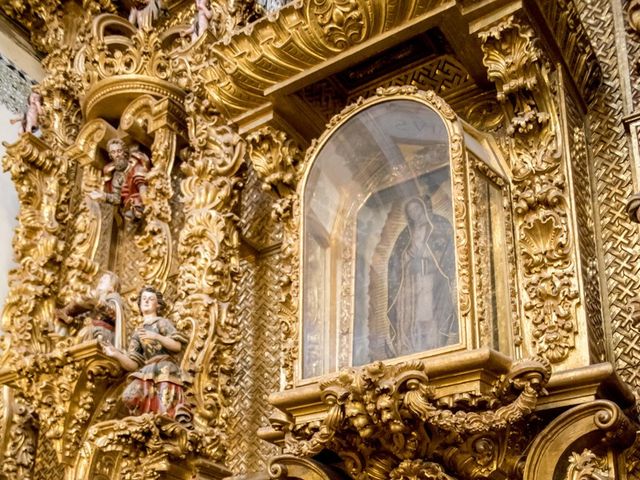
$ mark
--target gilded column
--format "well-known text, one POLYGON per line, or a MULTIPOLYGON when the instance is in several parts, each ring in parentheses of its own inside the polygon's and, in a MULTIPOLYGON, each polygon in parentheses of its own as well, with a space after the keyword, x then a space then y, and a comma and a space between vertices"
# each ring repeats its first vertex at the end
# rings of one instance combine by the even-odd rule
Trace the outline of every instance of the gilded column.
POLYGON ((226 429, 228 402, 231 395, 227 381, 233 373, 233 349, 241 334, 234 309, 239 273, 239 244, 236 211, 239 191, 242 185, 245 144, 234 130, 207 102, 200 89, 188 95, 187 106, 190 153, 181 168, 185 176, 180 185, 185 215, 185 222, 179 237, 178 252, 180 263, 177 282, 178 300, 175 311, 180 319, 179 327, 191 331, 191 340, 183 358, 182 367, 193 379, 194 426, 203 433, 203 456, 215 461, 223 461, 227 450, 226 429))

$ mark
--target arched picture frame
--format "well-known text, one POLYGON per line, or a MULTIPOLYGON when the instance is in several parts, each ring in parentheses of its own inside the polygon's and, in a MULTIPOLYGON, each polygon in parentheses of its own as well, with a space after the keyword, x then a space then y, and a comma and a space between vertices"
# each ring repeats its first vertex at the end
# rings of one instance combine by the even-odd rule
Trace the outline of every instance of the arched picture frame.
MULTIPOLYGON (((450 107, 432 92, 424 92, 411 87, 394 87, 346 108, 330 122, 327 129, 307 152, 303 176, 298 191, 301 200, 300 269, 301 335, 297 379, 313 379, 346 366, 356 366, 374 362, 427 357, 486 345, 498 349, 504 347, 510 309, 497 306, 496 295, 509 295, 509 272, 495 255, 495 246, 508 244, 509 219, 504 206, 506 184, 502 165, 482 142, 472 137, 450 107), (473 207, 472 195, 480 203, 473 207)), ((503 297, 499 304, 509 303, 503 297)))

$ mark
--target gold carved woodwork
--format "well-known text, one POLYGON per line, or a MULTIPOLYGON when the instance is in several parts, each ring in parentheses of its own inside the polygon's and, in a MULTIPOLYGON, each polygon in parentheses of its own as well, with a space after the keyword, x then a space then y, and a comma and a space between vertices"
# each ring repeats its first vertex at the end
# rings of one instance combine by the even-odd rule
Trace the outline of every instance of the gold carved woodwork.
POLYGON ((300 457, 311 457, 326 449, 334 452, 342 458, 346 472, 353 478, 383 479, 388 478, 427 478, 450 479, 436 459, 443 459, 448 472, 454 473, 454 478, 484 478, 507 463, 501 453, 507 448, 507 431, 532 414, 551 374, 550 364, 546 360, 533 359, 514 364, 509 372, 501 377, 494 387, 494 402, 487 400, 485 405, 497 404, 494 408, 465 411, 464 406, 453 411, 438 403, 438 389, 429 380, 423 363, 419 361, 386 366, 380 362, 361 368, 346 369, 320 384, 321 398, 328 409, 323 421, 289 424, 285 421, 280 427, 284 432, 285 452, 300 457))
MULTIPOLYGON (((637 340, 636 316, 628 314, 640 287, 638 252, 639 237, 637 226, 620 214, 623 207, 633 193, 637 191, 634 174, 637 163, 633 159, 635 155, 633 126, 630 133, 621 119, 627 100, 625 59, 619 58, 610 46, 621 34, 624 26, 615 24, 621 12, 607 1, 598 0, 594 2, 577 2, 580 18, 590 37, 603 73, 603 86, 589 105, 587 116, 590 128, 590 141, 592 148, 592 180, 597 188, 594 204, 600 218, 602 245, 601 255, 605 258, 601 262, 603 291, 607 292, 603 299, 605 318, 611 324, 611 333, 607 340, 613 347, 617 368, 622 378, 637 391, 640 384, 635 372, 640 356, 640 344, 637 340)), ((637 442, 626 455, 627 478, 638 478, 640 474, 640 446, 637 442)), ((631 93, 635 94, 634 81, 637 77, 631 68, 631 93)), ((635 2, 628 2, 627 6, 632 7, 635 2)), ((633 45, 627 41, 626 49, 633 45)))
POLYGON ((93 23, 90 37, 86 45, 79 51, 75 60, 76 68, 82 80, 82 91, 84 95, 82 106, 84 114, 88 118, 117 116, 131 100, 132 95, 137 96, 148 94, 157 99, 164 98, 181 105, 184 100, 184 93, 180 87, 172 82, 174 73, 169 53, 171 37, 155 30, 137 29, 120 17, 110 14, 104 14, 96 17, 93 23), (124 32, 120 35, 113 34, 112 30, 124 32))
POLYGON ((51 353, 30 355, 14 361, 11 367, 1 369, 0 376, 2 383, 10 385, 22 400, 28 399, 29 408, 38 419, 32 427, 38 429, 52 445, 59 462, 69 465, 73 463, 95 406, 101 401, 109 386, 121 376, 121 369, 114 360, 104 355, 99 344, 95 341, 67 348, 59 348, 51 353))
POLYGON ((69 187, 67 159, 56 159, 52 150, 40 139, 26 132, 15 144, 7 146, 7 152, 3 162, 4 169, 9 171, 16 188, 21 205, 14 241, 16 259, 21 267, 11 272, 10 281, 11 289, 3 310, 3 330, 10 334, 10 347, 4 351, 5 362, 12 357, 17 357, 31 351, 49 351, 52 346, 48 333, 52 330, 52 317, 57 289, 56 276, 62 260, 63 244, 62 211, 65 189, 69 187))
MULTIPOLYGON (((599 446, 619 451, 626 449, 634 443, 636 434, 636 424, 614 403, 607 400, 596 400, 573 408, 566 411, 551 422, 547 426, 538 436, 531 445, 524 470, 523 480, 531 480, 543 478, 555 478, 554 475, 569 475, 570 471, 556 472, 558 465, 562 465, 562 457, 569 454, 573 445, 578 445, 581 438, 590 437, 599 439, 599 446)), ((580 470, 585 467, 577 462, 591 461, 595 460, 576 457, 574 453, 569 460, 573 465, 573 477, 569 478, 591 479, 586 475, 581 476, 580 470)), ((611 478, 617 478, 612 467, 611 478)), ((632 410, 629 415, 636 416, 632 410)))
POLYGON ((13 392, 8 386, 3 386, 3 428, 7 430, 3 432, 3 459, 1 472, 9 478, 22 478, 29 480, 35 459, 36 449, 36 440, 34 411, 29 402, 21 394, 13 392))
POLYGON ((206 457, 218 461, 224 460, 228 446, 225 433, 225 421, 229 404, 228 377, 233 374, 233 349, 241 334, 235 312, 235 299, 239 274, 239 241, 236 212, 239 189, 242 185, 245 144, 237 133, 218 113, 192 93, 187 100, 187 119, 190 147, 187 157, 181 168, 185 176, 180 185, 185 214, 184 225, 179 235, 177 252, 180 259, 177 281, 177 303, 175 310, 180 320, 178 327, 191 332, 191 340, 185 352, 181 366, 183 370, 194 377, 194 423, 204 436, 200 452, 206 457))
POLYGON ((563 157, 558 115, 550 87, 550 73, 542 53, 534 42, 534 31, 528 24, 514 17, 509 17, 480 33, 489 79, 495 83, 498 98, 504 110, 513 183, 514 206, 517 241, 519 245, 526 335, 530 340, 532 350, 553 363, 565 362, 574 348, 578 325, 577 316, 578 292, 574 234, 570 220, 570 202, 563 157))
MULTIPOLYGON (((248 1, 223 2, 221 25, 190 47, 174 50, 180 26, 190 20, 191 11, 169 1, 170 18, 159 23, 167 28, 139 31, 117 16, 102 16, 91 31, 92 16, 117 10, 109 0, 81 3, 31 0, 2 4, 2 9, 32 32, 33 42, 44 52, 47 77, 37 89, 44 97, 41 139, 26 134, 8 150, 6 161, 22 203, 14 250, 20 267, 12 274, 10 296, 3 314, 5 380, 15 386, 4 397, 2 472, 9 478, 31 479, 38 438, 50 439, 57 455, 81 478, 105 478, 113 464, 125 478, 154 478, 161 476, 208 478, 229 474, 207 461, 222 461, 230 441, 226 435, 235 350, 240 335, 234 308, 240 267, 237 210, 243 184, 245 153, 275 200, 275 216, 283 227, 279 275, 283 386, 292 386, 298 334, 299 180, 303 164, 298 148, 281 131, 262 129, 242 140, 230 121, 268 103, 265 94, 286 87, 288 81, 385 35, 396 35, 409 23, 426 25, 451 5, 463 17, 473 2, 403 1, 375 2, 331 0, 297 1, 241 31, 252 12, 248 1), (50 336, 54 309, 85 293, 104 264, 99 251, 107 233, 104 211, 85 195, 101 186, 102 153, 107 140, 126 136, 150 148, 154 168, 149 177, 148 220, 134 240, 148 261, 140 266, 141 280, 175 293, 177 302, 172 313, 191 337, 181 366, 193 377, 194 427, 192 431, 157 416, 100 422, 79 449, 86 427, 115 414, 116 389, 102 390, 118 381, 118 374, 96 345, 67 350, 50 336), (179 201, 186 216, 184 223, 172 224, 179 201), (173 162, 185 152, 179 174, 173 162), (123 34, 108 36, 109 27, 123 34)), ((342 422, 332 434, 330 419, 291 427, 288 447, 323 440, 347 458, 349 464, 378 478, 482 478, 494 472, 517 475, 522 453, 535 433, 521 424, 539 404, 549 367, 542 361, 496 383, 497 397, 479 396, 459 404, 439 390, 417 365, 404 384, 399 380, 401 365, 370 373, 365 393, 373 398, 366 412, 386 443, 374 452, 365 448, 372 441, 357 401, 358 390, 346 376, 322 388, 329 407, 342 422), (428 423, 438 454, 431 458, 404 458, 392 449, 414 452, 413 437, 396 419, 428 423), (527 439, 499 462, 494 452, 504 453, 505 438, 527 439), (460 438, 443 441, 443 431, 460 438), (416 401, 405 400, 417 390, 416 401)), ((529 26, 518 18, 482 33, 487 65, 505 111, 473 123, 493 131, 504 120, 513 170, 517 250, 529 329, 520 333, 517 319, 513 326, 516 343, 537 336, 527 349, 561 365, 575 350, 577 292, 577 271, 562 154, 552 69, 538 50, 529 26)), ((557 35, 560 54, 580 93, 588 99, 597 82, 597 66, 572 2, 529 2, 529 8, 557 35)), ((588 416, 571 409, 578 433, 600 433, 614 452, 628 444, 632 428, 613 406, 598 404, 588 416)), ((272 478, 343 478, 343 474, 306 458, 280 456, 269 463, 272 478)), ((614 471, 602 463, 603 455, 575 447, 568 461, 567 479, 613 478, 614 471)), ((575 439, 568 419, 554 444, 571 445, 575 439)), ((530 457, 548 458, 554 453, 537 443, 530 457)), ((481 117, 482 104, 469 105, 469 119, 481 117)), ((630 18, 634 24, 635 2, 630 3, 630 18)), ((609 163, 600 161, 600 178, 609 163)), ((599 17, 586 15, 598 27, 599 17)), ((511 293, 513 312, 519 308, 511 293)), ((481 245, 472 254, 482 255, 481 245)))
POLYGON ((569 81, 573 82, 584 101, 591 101, 602 82, 602 72, 600 64, 592 45, 596 40, 590 39, 584 24, 581 20, 575 2, 568 0, 560 0, 553 2, 537 0, 535 6, 547 25, 555 34, 554 41, 570 75, 569 81))
POLYGON ((608 462, 604 459, 598 456, 588 449, 584 449, 581 453, 572 452, 569 461, 569 465, 567 472, 566 480, 612 480, 615 478, 609 474, 608 462))
POLYGON ((206 79, 206 87, 217 108, 232 119, 266 104, 264 92, 275 85, 327 60, 351 47, 360 45, 369 40, 392 32, 408 21, 421 21, 434 16, 445 3, 440 0, 397 0, 385 2, 365 2, 361 0, 314 0, 309 2, 295 1, 285 6, 272 17, 262 19, 254 24, 251 29, 245 29, 233 36, 234 42, 218 42, 207 53, 208 63, 201 68, 198 74, 206 79))
POLYGON ((80 455, 82 459, 75 473, 77 478, 94 478, 85 476, 89 473, 88 462, 98 450, 103 453, 117 453, 122 459, 119 465, 119 478, 126 480, 173 478, 185 478, 203 480, 227 476, 229 472, 214 464, 201 459, 193 459, 201 447, 202 438, 201 434, 166 417, 153 414, 145 414, 137 417, 128 417, 122 420, 110 420, 92 427, 80 455))
POLYGON ((272 212, 274 219, 282 224, 283 231, 281 248, 280 269, 278 281, 281 293, 279 300, 280 310, 279 315, 282 334, 282 369, 284 373, 284 387, 288 388, 293 385, 295 361, 298 357, 299 320, 298 315, 299 277, 298 273, 299 263, 299 197, 296 189, 301 175, 302 155, 298 146, 282 132, 269 127, 265 127, 247 136, 248 155, 257 174, 263 183, 263 188, 273 192, 276 197, 272 212))

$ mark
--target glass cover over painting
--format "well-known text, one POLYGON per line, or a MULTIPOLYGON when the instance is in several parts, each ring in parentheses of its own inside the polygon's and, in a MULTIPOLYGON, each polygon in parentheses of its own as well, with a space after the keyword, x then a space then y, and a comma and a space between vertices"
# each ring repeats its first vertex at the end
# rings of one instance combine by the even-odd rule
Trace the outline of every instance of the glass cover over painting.
POLYGON ((396 100, 373 105, 348 120, 329 138, 314 161, 306 181, 304 193, 302 377, 307 378, 327 373, 341 367, 414 354, 459 343, 459 323, 457 311, 455 241, 449 148, 446 127, 438 115, 422 103, 406 100, 396 100))

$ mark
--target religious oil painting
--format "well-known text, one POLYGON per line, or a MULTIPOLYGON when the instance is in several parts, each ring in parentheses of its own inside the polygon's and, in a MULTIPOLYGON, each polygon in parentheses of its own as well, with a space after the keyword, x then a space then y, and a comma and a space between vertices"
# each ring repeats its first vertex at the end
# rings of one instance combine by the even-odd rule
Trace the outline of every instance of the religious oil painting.
POLYGON ((306 178, 303 203, 304 213, 302 271, 303 330, 301 338, 303 378, 312 378, 348 366, 421 353, 459 343, 459 321, 457 312, 455 244, 449 141, 446 125, 437 113, 422 103, 404 100, 397 100, 377 104, 358 112, 336 129, 319 151, 306 178))
POLYGON ((358 213, 357 227, 356 294, 353 355, 353 365, 361 365, 372 361, 409 355, 458 343, 459 330, 455 304, 456 293, 455 250, 452 216, 448 159, 446 155, 439 161, 433 158, 435 170, 384 189, 370 196, 358 213))

